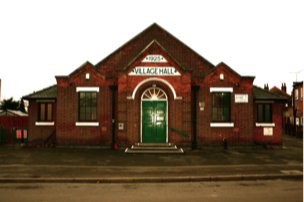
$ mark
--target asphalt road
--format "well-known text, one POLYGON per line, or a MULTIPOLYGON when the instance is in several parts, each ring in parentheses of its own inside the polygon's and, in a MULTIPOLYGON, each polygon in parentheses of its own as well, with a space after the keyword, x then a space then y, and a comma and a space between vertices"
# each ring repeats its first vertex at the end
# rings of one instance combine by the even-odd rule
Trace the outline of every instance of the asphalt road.
POLYGON ((202 182, 172 183, 130 183, 108 184, 64 183, 32 183, 28 184, 20 183, 8 183, 0 184, 0 202, 21 201, 26 202, 41 201, 39 202, 59 201, 77 201, 122 201, 126 202, 130 201, 134 202, 139 201, 158 201, 156 202, 167 201, 181 202, 190 201, 204 201, 213 202, 222 201, 233 202, 237 201, 256 202, 270 202, 303 201, 303 180, 264 180, 261 181, 202 182))

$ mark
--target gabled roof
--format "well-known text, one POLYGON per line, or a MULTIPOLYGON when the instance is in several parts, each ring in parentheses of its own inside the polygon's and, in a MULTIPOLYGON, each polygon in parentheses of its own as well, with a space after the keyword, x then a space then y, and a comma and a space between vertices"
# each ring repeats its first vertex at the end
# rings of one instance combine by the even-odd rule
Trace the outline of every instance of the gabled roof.
POLYGON ((91 63, 88 61, 87 61, 71 73, 67 76, 70 77, 71 77, 71 76, 79 71, 88 64, 96 71, 101 74, 107 78, 113 78, 113 76, 109 76, 107 75, 103 72, 97 68, 91 63))
POLYGON ((272 100, 283 101, 287 101, 287 97, 284 97, 279 95, 275 93, 270 92, 259 87, 255 86, 253 86, 253 99, 256 100, 272 100))
POLYGON ((45 88, 41 90, 25 96, 23 96, 23 99, 29 100, 30 99, 56 99, 57 97, 57 84, 56 84, 54 85, 53 85, 49 87, 45 88))
POLYGON ((287 98, 289 102, 290 101, 291 103, 291 95, 288 94, 275 86, 269 90, 270 92, 275 93, 280 96, 284 98, 287 98))
POLYGON ((203 78, 207 76, 209 74, 213 72, 218 68, 221 66, 224 66, 230 71, 238 77, 241 78, 256 78, 253 76, 242 76, 235 71, 233 69, 223 62, 221 62, 213 68, 209 70, 209 71, 202 75, 198 76, 194 76, 192 77, 199 78, 203 78))
POLYGON ((12 110, 8 109, 6 110, 0 110, 0 116, 4 116, 8 114, 6 113, 14 114, 12 115, 19 116, 26 116, 24 117, 28 116, 28 114, 17 110, 12 110))
POLYGON ((168 54, 170 58, 184 70, 188 70, 190 71, 194 69, 190 68, 192 69, 187 69, 174 58, 160 43, 156 40, 152 40, 151 43, 150 43, 135 57, 131 62, 122 69, 115 69, 118 70, 125 70, 130 66, 139 58, 140 58, 145 51, 153 45, 156 45, 160 47, 164 52, 168 54))
POLYGON ((214 65, 197 53, 164 29, 154 22, 153 24, 137 35, 105 58, 96 64, 95 66, 99 69, 106 71, 105 69, 110 68, 114 68, 111 70, 116 70, 125 68, 132 60, 154 40, 158 40, 156 41, 174 58, 186 69, 192 69, 192 68, 198 72, 202 65, 207 65, 204 68, 205 72, 209 70, 211 66, 214 67, 214 65))
POLYGON ((79 67, 67 76, 55 76, 55 78, 68 78, 75 74, 88 64, 96 71, 101 74, 107 78, 117 78, 117 76, 110 76, 106 74, 97 68, 93 64, 88 61, 87 61, 79 67))

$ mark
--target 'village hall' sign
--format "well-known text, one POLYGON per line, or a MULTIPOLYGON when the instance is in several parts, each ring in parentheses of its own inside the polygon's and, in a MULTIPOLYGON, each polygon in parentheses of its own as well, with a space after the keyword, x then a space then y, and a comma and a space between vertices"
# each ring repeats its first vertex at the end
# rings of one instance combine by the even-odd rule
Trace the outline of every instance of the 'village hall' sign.
POLYGON ((131 76, 152 76, 150 75, 158 76, 156 75, 163 76, 180 76, 180 73, 173 67, 136 67, 128 74, 131 76))

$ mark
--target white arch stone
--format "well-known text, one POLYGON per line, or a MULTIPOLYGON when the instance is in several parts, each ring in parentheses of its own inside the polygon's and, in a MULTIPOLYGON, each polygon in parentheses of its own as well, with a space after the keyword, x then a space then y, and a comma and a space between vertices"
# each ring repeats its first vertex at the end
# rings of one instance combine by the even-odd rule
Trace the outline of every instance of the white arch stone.
POLYGON ((163 83, 167 85, 171 90, 173 94, 174 98, 174 100, 180 100, 183 98, 180 96, 176 96, 176 93, 173 87, 170 83, 163 79, 155 77, 151 77, 153 78, 148 78, 142 81, 137 85, 133 91, 132 96, 127 96, 128 101, 129 100, 133 100, 135 99, 135 95, 140 86, 141 86, 145 83, 149 82, 150 81, 158 81, 163 83))

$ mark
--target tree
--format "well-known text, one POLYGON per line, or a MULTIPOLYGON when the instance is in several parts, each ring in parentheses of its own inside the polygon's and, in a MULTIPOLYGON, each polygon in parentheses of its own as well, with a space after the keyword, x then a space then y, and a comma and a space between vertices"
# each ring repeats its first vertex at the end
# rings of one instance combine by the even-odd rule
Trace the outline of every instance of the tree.
POLYGON ((23 112, 25 112, 25 109, 23 99, 20 100, 22 101, 14 101, 12 96, 11 98, 2 100, 0 104, 0 109, 3 110, 8 110, 6 109, 15 110, 19 110, 23 112))

